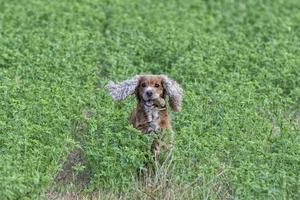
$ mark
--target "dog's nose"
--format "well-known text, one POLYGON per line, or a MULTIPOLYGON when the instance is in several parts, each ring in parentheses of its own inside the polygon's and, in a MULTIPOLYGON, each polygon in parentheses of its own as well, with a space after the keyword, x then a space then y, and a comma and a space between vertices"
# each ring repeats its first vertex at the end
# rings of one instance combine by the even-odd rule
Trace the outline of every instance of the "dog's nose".
POLYGON ((153 95, 153 92, 151 91, 147 91, 146 94, 149 98, 150 97, 153 95))

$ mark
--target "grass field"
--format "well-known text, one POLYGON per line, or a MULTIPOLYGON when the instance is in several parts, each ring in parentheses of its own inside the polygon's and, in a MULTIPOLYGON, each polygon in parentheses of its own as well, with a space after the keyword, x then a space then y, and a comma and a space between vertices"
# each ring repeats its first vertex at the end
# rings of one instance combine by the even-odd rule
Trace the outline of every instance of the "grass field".
POLYGON ((145 1, 122 0, 109 1, 83 0, 74 1, 42 0, 1 0, 0 8, 0 199, 88 198, 115 199, 300 199, 300 16, 300 4, 298 0, 246 0, 242 1, 232 0, 145 1), (128 117, 134 105, 134 96, 120 103, 114 103, 104 87, 110 79, 118 82, 137 74, 166 74, 176 80, 185 90, 182 113, 171 113, 175 133, 173 150, 166 155, 164 164, 153 173, 145 164, 149 162, 149 148, 153 137, 142 135, 128 124, 128 117), (63 182, 56 181, 73 151, 73 160, 80 155, 83 161, 70 163, 71 178, 63 178, 63 182), (144 170, 148 175, 142 179, 137 173, 144 170), (88 180, 81 184, 80 176, 88 180))

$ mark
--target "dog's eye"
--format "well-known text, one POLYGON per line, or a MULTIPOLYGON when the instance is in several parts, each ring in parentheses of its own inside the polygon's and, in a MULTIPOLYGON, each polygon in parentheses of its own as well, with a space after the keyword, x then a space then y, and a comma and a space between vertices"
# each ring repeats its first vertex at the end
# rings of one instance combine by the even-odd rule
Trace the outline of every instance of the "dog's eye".
POLYGON ((159 88, 157 87, 161 86, 159 84, 155 84, 155 87, 159 88))
POLYGON ((144 83, 141 84, 142 87, 146 87, 146 84, 144 83))

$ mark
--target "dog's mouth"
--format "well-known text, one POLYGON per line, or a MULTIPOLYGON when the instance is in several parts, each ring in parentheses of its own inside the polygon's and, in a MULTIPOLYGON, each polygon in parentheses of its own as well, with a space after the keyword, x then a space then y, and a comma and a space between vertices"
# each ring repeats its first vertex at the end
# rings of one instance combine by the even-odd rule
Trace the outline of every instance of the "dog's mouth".
POLYGON ((147 106, 152 106, 154 104, 153 99, 146 99, 148 100, 144 100, 144 104, 147 106))

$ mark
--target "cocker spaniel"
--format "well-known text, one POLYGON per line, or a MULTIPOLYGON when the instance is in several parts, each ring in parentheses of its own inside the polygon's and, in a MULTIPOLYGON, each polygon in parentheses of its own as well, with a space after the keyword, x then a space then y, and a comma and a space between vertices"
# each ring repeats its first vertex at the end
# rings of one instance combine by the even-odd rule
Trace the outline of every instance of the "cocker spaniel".
MULTIPOLYGON (((138 129, 145 134, 155 132, 153 133, 158 133, 165 129, 169 129, 172 130, 171 122, 167 112, 166 99, 167 95, 169 104, 173 111, 177 112, 181 110, 182 99, 183 95, 183 91, 179 84, 164 75, 136 75, 130 79, 117 83, 110 81, 107 86, 109 92, 113 99, 118 101, 122 100, 131 95, 135 94, 137 101, 137 105, 131 114, 130 121, 133 126, 138 129)), ((158 154, 160 149, 158 141, 154 141, 151 148, 152 152, 156 155, 158 154)))

